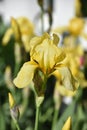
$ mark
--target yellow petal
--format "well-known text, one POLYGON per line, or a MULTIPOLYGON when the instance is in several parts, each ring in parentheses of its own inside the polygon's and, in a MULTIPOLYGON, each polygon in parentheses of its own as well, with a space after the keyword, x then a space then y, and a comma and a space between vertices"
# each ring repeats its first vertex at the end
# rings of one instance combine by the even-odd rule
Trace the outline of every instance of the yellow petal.
MULTIPOLYGON (((31 51, 34 51, 33 50, 37 45, 42 44, 43 40, 47 38, 49 38, 51 37, 47 34, 49 33, 45 33, 41 36, 37 36, 31 39, 30 41, 31 51)), ((33 52, 31 52, 31 53, 32 53, 33 52)))
POLYGON ((63 96, 70 96, 70 97, 75 95, 76 93, 76 91, 73 92, 73 91, 67 89, 62 85, 60 81, 57 81, 56 84, 55 88, 56 86, 56 92, 57 90, 59 94, 63 96))
POLYGON ((9 100, 10 108, 13 108, 15 104, 15 101, 11 93, 9 93, 8 96, 9 96, 9 100))
POLYGON ((34 72, 38 66, 35 62, 31 61, 25 63, 24 64, 18 74, 16 78, 15 78, 13 82, 14 82, 14 83, 18 88, 22 88, 28 86, 31 82, 34 76, 34 72))
POLYGON ((12 17, 11 20, 11 24, 13 31, 14 35, 17 41, 18 40, 19 41, 21 37, 21 34, 19 26, 17 22, 17 20, 12 17))
MULTIPOLYGON (((56 67, 55 76, 57 77, 57 74, 56 73, 60 73, 61 77, 61 79, 60 79, 62 83, 62 84, 65 88, 69 90, 74 91, 78 88, 79 84, 78 82, 73 76, 69 68, 65 66, 65 67, 61 65, 60 65, 56 67)), ((58 76, 58 78, 59 78, 59 77, 58 76)))
POLYGON ((83 29, 84 27, 84 20, 80 18, 74 18, 70 20, 69 27, 69 31, 74 35, 79 35, 83 29))
POLYGON ((53 43, 56 45, 58 45, 60 39, 59 38, 57 35, 58 34, 53 34, 53 43))
POLYGON ((33 34, 34 32, 34 26, 32 22, 30 20, 25 17, 19 17, 18 19, 17 17, 17 22, 20 28, 21 34, 24 35, 28 35, 28 36, 33 34))
POLYGON ((63 127, 62 130, 71 130, 71 117, 68 117, 68 118, 63 127))
POLYGON ((5 33, 4 38, 3 36, 2 43, 3 45, 7 45, 7 44, 10 40, 11 37, 13 33, 13 31, 10 27, 5 33))
POLYGON ((58 48, 54 43, 53 45, 53 40, 45 38, 47 39, 43 40, 42 44, 39 45, 35 47, 34 51, 31 56, 32 58, 33 59, 37 61, 40 66, 40 67, 44 72, 44 73, 48 72, 46 73, 50 73, 51 69, 53 69, 54 65, 58 63, 59 63, 64 60, 65 56, 64 51, 63 53, 62 49, 58 48))

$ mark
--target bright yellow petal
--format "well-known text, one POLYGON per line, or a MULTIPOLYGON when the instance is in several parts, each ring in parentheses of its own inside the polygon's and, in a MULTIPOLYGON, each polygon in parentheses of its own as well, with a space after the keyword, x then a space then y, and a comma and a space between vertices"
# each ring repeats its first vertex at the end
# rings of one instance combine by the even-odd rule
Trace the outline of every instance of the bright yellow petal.
POLYGON ((25 63, 24 64, 18 74, 16 78, 15 78, 13 82, 14 82, 14 83, 18 88, 22 88, 28 86, 31 82, 34 76, 34 72, 38 66, 35 62, 31 61, 25 63))
POLYGON ((46 39, 42 42, 43 43, 35 47, 34 52, 31 56, 33 60, 37 61, 40 67, 44 72, 45 73, 50 73, 51 69, 52 69, 55 67, 53 66, 63 61, 65 57, 65 55, 63 51, 54 44, 53 45, 53 40, 49 39, 46 39))
MULTIPOLYGON (((57 74, 58 72, 61 76, 61 79, 60 79, 62 83, 62 84, 65 88, 69 90, 74 91, 78 88, 79 84, 78 82, 73 76, 69 68, 65 66, 65 67, 60 65, 55 68, 56 69, 55 73, 54 73, 57 78, 57 74)), ((58 78, 59 78, 59 77, 58 76, 58 78)))
POLYGON ((8 93, 9 99, 10 108, 13 108, 15 104, 15 101, 11 93, 8 93))
POLYGON ((62 130, 71 130, 71 117, 68 117, 68 118, 63 127, 62 130))
POLYGON ((7 45, 7 44, 10 40, 11 37, 13 33, 13 31, 10 27, 5 33, 4 38, 3 36, 2 43, 3 45, 7 45))
POLYGON ((43 40, 47 38, 49 38, 51 37, 47 34, 49 33, 45 33, 41 36, 37 36, 31 39, 29 45, 30 43, 31 49, 31 54, 32 56, 32 52, 37 45, 42 44, 43 40))

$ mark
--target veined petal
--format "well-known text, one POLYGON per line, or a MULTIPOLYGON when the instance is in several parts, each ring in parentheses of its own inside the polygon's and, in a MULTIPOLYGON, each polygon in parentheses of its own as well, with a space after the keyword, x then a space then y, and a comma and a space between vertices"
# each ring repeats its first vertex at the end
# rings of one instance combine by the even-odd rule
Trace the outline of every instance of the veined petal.
POLYGON ((55 85, 57 91, 61 94, 59 95, 66 96, 70 96, 70 97, 75 95, 76 93, 76 91, 74 91, 74 92, 65 88, 61 83, 61 81, 57 81, 56 83, 56 87, 55 85))
POLYGON ((49 39, 44 39, 46 40, 43 40, 42 44, 39 45, 35 47, 33 55, 31 56, 32 58, 33 59, 37 61, 40 66, 41 69, 42 67, 42 69, 46 74, 46 72, 50 73, 50 70, 53 69, 54 65, 59 63, 64 60, 65 56, 64 52, 54 44, 53 45, 53 40, 49 39))
POLYGON ((61 76, 61 79, 60 79, 62 83, 62 84, 66 89, 74 91, 78 88, 79 84, 78 82, 73 76, 69 68, 65 66, 61 65, 60 65, 56 67, 55 73, 54 73, 57 78, 60 78, 56 76, 58 75, 57 74, 58 72, 61 76))
POLYGON ((35 62, 31 61, 25 63, 24 64, 18 74, 16 78, 15 78, 13 82, 14 82, 14 83, 18 88, 22 88, 28 86, 31 82, 34 76, 34 72, 38 66, 35 62))
POLYGON ((32 54, 34 49, 37 45, 42 44, 43 40, 47 38, 49 38, 51 37, 47 34, 49 33, 44 33, 43 36, 37 36, 31 39, 29 45, 30 43, 31 51, 31 56, 32 54))

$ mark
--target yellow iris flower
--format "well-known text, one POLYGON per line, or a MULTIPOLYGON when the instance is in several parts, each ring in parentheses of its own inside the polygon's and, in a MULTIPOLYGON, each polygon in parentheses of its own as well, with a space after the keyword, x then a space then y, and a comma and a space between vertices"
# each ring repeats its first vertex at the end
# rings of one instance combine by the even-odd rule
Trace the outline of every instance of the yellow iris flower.
POLYGON ((24 17, 20 17, 16 19, 12 17, 11 20, 11 26, 6 32, 3 38, 3 42, 2 40, 4 46, 5 45, 9 42, 9 41, 12 35, 14 35, 15 39, 18 43, 22 42, 24 46, 26 51, 30 51, 28 50, 30 49, 29 42, 31 38, 34 34, 34 26, 31 22, 31 21, 24 17))
MULTIPOLYGON (((17 76, 14 80, 14 84, 19 88, 22 88, 28 86, 31 82, 33 79, 33 82, 35 77, 38 80, 38 75, 37 71, 39 70, 43 76, 45 78, 39 80, 38 82, 38 86, 41 80, 43 80, 43 85, 51 75, 55 75, 57 78, 58 80, 58 75, 61 75, 61 79, 64 86, 66 88, 73 91, 78 87, 78 83, 77 82, 72 75, 70 69, 66 66, 63 63, 64 60, 66 56, 64 52, 61 48, 57 47, 57 43, 59 40, 59 39, 56 34, 53 35, 53 39, 46 33, 42 36, 38 37, 34 37, 30 42, 31 47, 30 56, 31 57, 30 61, 29 61, 25 63, 24 64, 20 70, 17 76)), ((42 83, 40 87, 42 87, 43 89, 43 87, 42 83)))
POLYGON ((85 23, 84 19, 75 17, 75 18, 70 19, 69 24, 66 26, 58 27, 53 30, 52 31, 52 32, 57 33, 63 34, 61 33, 65 32, 69 32, 72 36, 76 37, 77 36, 81 36, 86 39, 87 39, 87 35, 84 31, 85 23))
POLYGON ((78 35, 82 33, 84 26, 84 20, 80 18, 74 18, 70 20, 68 28, 71 34, 76 35, 78 35))

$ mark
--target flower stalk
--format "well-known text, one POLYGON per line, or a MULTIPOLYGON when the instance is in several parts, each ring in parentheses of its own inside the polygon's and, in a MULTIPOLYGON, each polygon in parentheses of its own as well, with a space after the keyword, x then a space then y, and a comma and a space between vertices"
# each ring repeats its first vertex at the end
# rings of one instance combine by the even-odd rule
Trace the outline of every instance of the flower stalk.
POLYGON ((35 126, 34 130, 38 130, 38 126, 39 118, 39 113, 40 107, 44 99, 44 97, 43 96, 39 97, 36 96, 36 115, 35 122, 35 126))

